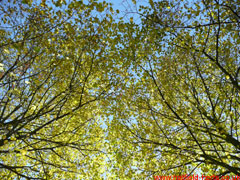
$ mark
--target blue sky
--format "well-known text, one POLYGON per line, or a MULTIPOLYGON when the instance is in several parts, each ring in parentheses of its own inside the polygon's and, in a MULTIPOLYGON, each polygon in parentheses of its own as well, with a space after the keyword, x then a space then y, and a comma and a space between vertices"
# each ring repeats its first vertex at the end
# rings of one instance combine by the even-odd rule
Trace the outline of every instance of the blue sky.
POLYGON ((119 17, 124 17, 125 22, 126 21, 129 21, 130 17, 133 17, 134 22, 138 22, 139 16, 136 12, 140 4, 141 5, 147 6, 148 4, 148 0, 136 0, 136 4, 134 4, 133 5, 132 0, 106 0, 106 2, 114 4, 113 5, 113 9, 118 9, 120 12, 119 17))

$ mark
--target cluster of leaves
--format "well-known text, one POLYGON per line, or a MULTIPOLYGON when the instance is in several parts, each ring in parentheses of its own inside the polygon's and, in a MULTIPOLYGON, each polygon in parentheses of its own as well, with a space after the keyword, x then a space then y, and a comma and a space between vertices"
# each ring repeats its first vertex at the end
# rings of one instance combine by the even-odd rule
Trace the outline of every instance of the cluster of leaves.
POLYGON ((31 179, 81 179, 88 176, 98 178, 104 171, 105 155, 102 151, 104 134, 102 124, 99 120, 101 103, 105 103, 110 91, 116 83, 112 58, 110 58, 106 39, 113 34, 114 25, 110 25, 112 21, 110 4, 104 2, 100 3, 93 1, 86 3, 79 1, 53 1, 49 2, 43 1, 39 2, 23 1, 4 1, 0 3, 1 19, 1 39, 0 60, 1 64, 0 85, 0 120, 1 125, 0 130, 1 137, 0 144, 0 158, 1 178, 6 179, 22 178, 31 179))
POLYGON ((1 40, 0 54, 0 176, 4 179, 124 179, 145 179, 154 175, 181 174, 199 172, 222 175, 231 174, 240 175, 240 162, 239 119, 240 87, 239 83, 240 61, 239 51, 240 43, 239 35, 240 29, 240 5, 238 0, 201 0, 191 1, 183 0, 157 1, 149 0, 149 4, 138 6, 138 1, 133 1, 137 16, 141 18, 141 23, 134 22, 132 17, 129 22, 115 19, 116 15, 110 3, 104 1, 56 0, 39 2, 19 0, 3 0, 0 4, 0 36, 1 40))
POLYGON ((123 47, 119 57, 127 60, 131 59, 131 72, 134 76, 134 81, 129 77, 130 83, 125 83, 126 95, 120 103, 125 109, 120 113, 116 113, 114 121, 109 126, 120 130, 119 133, 111 133, 111 139, 113 135, 118 140, 113 142, 116 154, 116 164, 122 164, 115 169, 130 177, 152 177, 152 175, 187 174, 199 172, 210 175, 215 174, 222 176, 228 174, 240 175, 239 165, 240 161, 239 120, 239 97, 239 82, 240 58, 239 54, 240 6, 239 1, 204 0, 200 1, 153 1, 149 0, 149 7, 143 7, 138 13, 142 18, 141 26, 132 23, 126 30, 127 38, 122 39, 123 47))

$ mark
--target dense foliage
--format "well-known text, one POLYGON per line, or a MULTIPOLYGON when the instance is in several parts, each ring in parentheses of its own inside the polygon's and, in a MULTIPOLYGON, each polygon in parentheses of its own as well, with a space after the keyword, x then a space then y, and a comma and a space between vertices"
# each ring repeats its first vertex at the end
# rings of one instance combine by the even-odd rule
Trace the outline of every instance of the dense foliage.
POLYGON ((240 143, 239 139, 240 95, 239 73, 240 69, 240 2, 236 0, 199 0, 189 1, 185 0, 155 1, 149 0, 148 4, 142 5, 137 1, 132 1, 132 8, 127 14, 119 13, 119 10, 114 10, 111 4, 104 1, 84 1, 72 0, 44 1, 4 0, 0 3, 0 35, 1 41, 0 50, 0 176, 4 179, 151 179, 155 175, 183 174, 200 173, 212 175, 240 175, 240 143), (131 12, 135 18, 126 19, 131 12))

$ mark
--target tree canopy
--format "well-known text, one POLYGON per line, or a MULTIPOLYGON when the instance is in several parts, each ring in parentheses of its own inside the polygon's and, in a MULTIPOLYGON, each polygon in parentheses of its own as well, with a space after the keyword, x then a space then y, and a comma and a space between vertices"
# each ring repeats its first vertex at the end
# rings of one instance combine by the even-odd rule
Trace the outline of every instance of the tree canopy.
POLYGON ((154 175, 176 175, 201 173, 207 175, 240 175, 240 142, 239 138, 240 96, 239 74, 240 70, 240 2, 236 0, 227 1, 223 0, 172 0, 168 1, 162 0, 155 1, 151 0, 146 4, 132 0, 132 7, 125 12, 113 8, 110 2, 93 0, 85 1, 78 0, 36 1, 14 0, 2 0, 0 4, 0 35, 1 41, 0 50, 0 176, 4 179, 152 179, 154 175))

